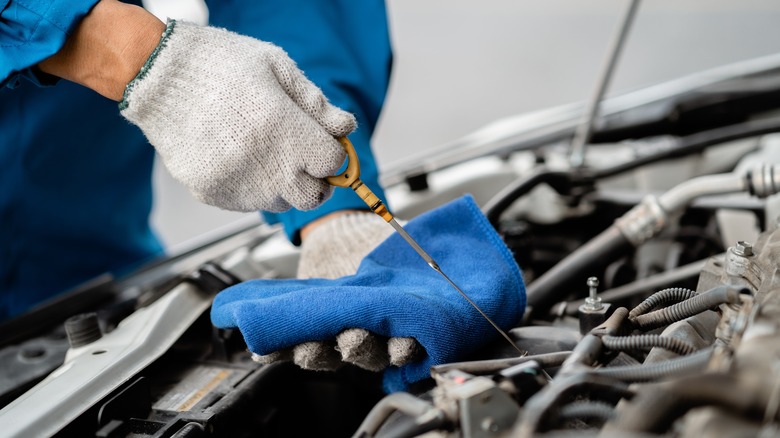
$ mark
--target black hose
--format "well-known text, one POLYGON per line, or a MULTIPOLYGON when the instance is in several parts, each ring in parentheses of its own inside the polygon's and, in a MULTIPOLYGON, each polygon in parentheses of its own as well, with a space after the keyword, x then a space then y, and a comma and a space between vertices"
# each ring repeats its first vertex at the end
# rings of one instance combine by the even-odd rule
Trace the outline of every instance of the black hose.
POLYGON ((668 307, 645 314, 637 316, 632 322, 638 327, 643 330, 649 330, 667 325, 708 310, 725 303, 732 304, 736 304, 740 303, 740 294, 745 289, 740 289, 729 286, 719 286, 697 295, 687 300, 668 307))
POLYGON ((588 418, 592 418, 607 421, 612 419, 615 414, 615 410, 614 406, 605 402, 597 401, 579 401, 564 406, 561 409, 559 416, 561 420, 568 420, 588 418))
POLYGON ((600 325, 591 330, 591 334, 600 335, 616 335, 620 332, 623 325, 627 318, 629 311, 624 307, 616 308, 610 317, 600 325))
POLYGON ((548 308, 553 304, 562 300, 570 292, 564 286, 581 277, 583 286, 588 276, 588 271, 593 269, 594 264, 607 264, 630 249, 632 245, 614 224, 581 247, 576 250, 537 279, 529 284, 526 293, 528 306, 536 312, 548 308))
POLYGON ((663 348, 681 355, 687 355, 692 353, 696 350, 694 346, 687 342, 680 339, 671 337, 654 334, 641 334, 643 335, 623 336, 602 336, 602 342, 605 347, 612 350, 642 350, 657 347, 663 348))
POLYGON ((613 436, 620 436, 630 432, 644 432, 660 434, 666 432, 674 421, 686 414, 691 409, 702 406, 717 406, 733 414, 743 415, 747 414, 760 417, 772 393, 772 385, 748 385, 732 376, 716 373, 709 373, 644 388, 626 408, 622 409, 614 424, 610 422, 603 431, 613 436))
POLYGON ((593 370, 592 373, 601 376, 611 378, 625 382, 642 382, 653 381, 664 378, 678 377, 684 375, 688 375, 702 372, 708 364, 713 350, 711 348, 707 348, 686 356, 652 364, 608 367, 593 370))
POLYGON ((544 431, 545 426, 554 418, 554 409, 562 405, 579 395, 585 393, 592 399, 605 401, 615 404, 622 398, 630 398, 633 394, 624 383, 592 373, 578 373, 573 375, 557 378, 550 384, 532 396, 526 403, 523 410, 519 429, 512 435, 521 438, 531 438, 544 431))
POLYGON ((490 374, 512 366, 532 361, 537 361, 542 368, 558 367, 573 353, 569 351, 557 352, 502 359, 498 359, 475 361, 450 363, 438 365, 431 367, 431 374, 442 374, 451 370, 457 370, 476 375, 490 374))
POLYGON ((519 198, 530 192, 534 188, 541 184, 547 184, 559 193, 565 193, 572 185, 574 175, 570 172, 554 171, 541 167, 533 170, 531 174, 517 179, 513 181, 507 186, 495 195, 483 206, 482 211, 494 227, 498 224, 501 214, 513 203, 519 198))
POLYGON ((560 376, 572 374, 585 370, 589 370, 596 361, 602 350, 602 343, 600 338, 592 334, 588 334, 576 345, 570 357, 563 363, 559 372, 560 376))
POLYGON ((362 438, 373 437, 390 416, 395 412, 400 412, 414 418, 419 418, 424 416, 426 420, 425 424, 428 431, 436 429, 445 426, 447 422, 446 417, 442 411, 431 404, 408 393, 402 392, 398 392, 389 395, 379 401, 369 413, 353 436, 356 438, 362 438))
POLYGON ((647 298, 633 309, 629 313, 629 318, 633 319, 640 315, 652 310, 661 305, 671 302, 680 302, 691 298, 697 294, 697 292, 693 290, 685 288, 668 288, 657 292, 647 298))

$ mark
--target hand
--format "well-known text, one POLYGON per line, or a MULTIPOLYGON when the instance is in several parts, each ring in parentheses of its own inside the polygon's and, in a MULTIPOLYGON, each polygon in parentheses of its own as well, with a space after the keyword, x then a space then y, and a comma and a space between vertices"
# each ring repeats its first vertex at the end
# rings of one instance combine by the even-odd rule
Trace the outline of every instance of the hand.
MULTIPOLYGON (((298 270, 298 278, 337 278, 355 274, 363 258, 389 236, 393 233, 393 229, 379 217, 370 212, 358 211, 343 211, 330 214, 301 232, 302 239, 301 254, 298 270)), ((350 328, 336 335, 335 342, 308 342, 283 350, 264 355, 253 354, 253 359, 261 363, 270 363, 282 360, 291 360, 302 368, 316 370, 334 370, 346 362, 371 371, 381 371, 390 365, 401 366, 418 359, 425 351, 413 337, 384 338, 359 328, 350 328)))
POLYGON ((113 0, 101 0, 82 21, 58 53, 38 65, 42 71, 86 86, 113 100, 124 99, 120 105, 124 116, 142 129, 174 177, 181 182, 201 201, 224 209, 240 211, 284 211, 290 208, 313 209, 327 199, 332 189, 322 178, 335 174, 345 159, 343 149, 334 137, 347 135, 357 127, 353 116, 329 104, 319 88, 309 81, 282 49, 271 44, 220 29, 181 23, 167 26, 141 8, 113 0))
POLYGON ((321 90, 308 80, 280 47, 214 27, 202 27, 187 23, 170 22, 160 44, 134 81, 128 85, 121 107, 122 115, 142 129, 173 176, 187 187, 200 201, 225 209, 239 211, 261 210, 279 212, 293 207, 304 210, 313 209, 326 200, 333 188, 322 179, 335 173, 344 162, 345 154, 336 137, 345 136, 356 128, 355 117, 329 104, 321 90))
MULTIPOLYGON (((251 280, 226 289, 215 298, 211 313, 212 322, 219 328, 239 328, 252 353, 267 355, 304 343, 332 340, 347 329, 360 328, 386 338, 408 337, 416 339, 425 350, 421 358, 403 366, 387 368, 384 375, 385 390, 391 391, 404 390, 408 384, 427 378, 432 365, 461 360, 498 335, 492 326, 433 270, 419 256, 398 234, 393 234, 365 257, 354 275, 333 279, 251 280)), ((522 316, 525 305, 525 293, 521 274, 511 254, 472 199, 465 198, 426 213, 409 222, 406 229, 437 261, 442 268, 497 325, 506 330, 522 316)))

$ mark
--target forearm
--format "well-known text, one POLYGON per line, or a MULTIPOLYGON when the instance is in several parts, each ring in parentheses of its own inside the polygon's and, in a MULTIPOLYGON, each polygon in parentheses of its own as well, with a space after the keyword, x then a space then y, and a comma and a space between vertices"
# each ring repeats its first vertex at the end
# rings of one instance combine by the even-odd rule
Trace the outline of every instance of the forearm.
POLYGON ((121 101, 125 87, 138 73, 146 60, 157 45, 166 25, 142 8, 112 0, 101 0, 82 21, 61 50, 53 56, 39 63, 39 68, 44 72, 85 86, 112 100, 121 101))

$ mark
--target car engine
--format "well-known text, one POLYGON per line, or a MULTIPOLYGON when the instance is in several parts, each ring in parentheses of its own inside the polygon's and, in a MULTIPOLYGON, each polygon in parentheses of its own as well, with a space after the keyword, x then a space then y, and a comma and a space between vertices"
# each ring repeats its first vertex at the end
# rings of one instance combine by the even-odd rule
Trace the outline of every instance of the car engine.
POLYGON ((774 57, 742 64, 604 101, 581 167, 572 168, 567 160, 568 147, 583 108, 577 105, 500 121, 466 138, 385 172, 389 201, 398 217, 409 218, 466 193, 472 194, 516 258, 525 278, 528 309, 508 334, 525 354, 521 356, 497 338, 463 361, 433 366, 430 378, 404 393, 383 394, 379 375, 347 366, 334 373, 304 371, 288 363, 255 364, 239 332, 214 329, 209 320, 209 304, 218 291, 249 278, 293 278, 299 253, 276 228, 256 222, 243 223, 122 278, 102 277, 0 327, 0 429, 8 436, 183 437, 227 436, 488 437, 576 436, 623 437, 767 437, 780 435, 780 205, 780 117, 780 58, 774 57))

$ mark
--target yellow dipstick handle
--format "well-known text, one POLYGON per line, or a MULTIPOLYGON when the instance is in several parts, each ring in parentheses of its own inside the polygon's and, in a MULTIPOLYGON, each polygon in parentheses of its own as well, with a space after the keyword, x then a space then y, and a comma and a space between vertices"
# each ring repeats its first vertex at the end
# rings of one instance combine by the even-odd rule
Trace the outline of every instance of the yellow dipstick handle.
POLYGON ((360 180, 360 167, 358 157, 353 145, 346 137, 340 137, 338 140, 344 148, 347 154, 347 167, 345 171, 338 175, 327 177, 326 180, 329 184, 340 187, 348 187, 354 190, 357 194, 368 206, 373 212, 383 218, 386 222, 390 222, 394 218, 382 201, 360 180))

